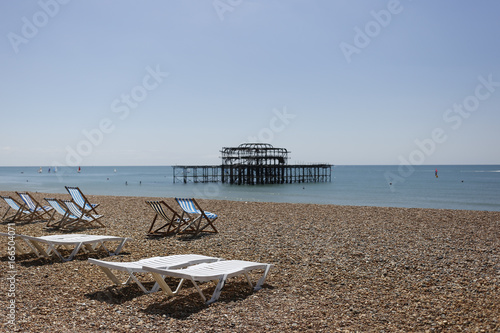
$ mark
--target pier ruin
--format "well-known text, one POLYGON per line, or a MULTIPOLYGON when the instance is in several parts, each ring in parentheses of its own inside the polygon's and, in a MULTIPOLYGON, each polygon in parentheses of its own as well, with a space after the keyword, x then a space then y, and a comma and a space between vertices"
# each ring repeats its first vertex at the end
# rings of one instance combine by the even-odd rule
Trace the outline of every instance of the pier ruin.
POLYGON ((174 183, 180 182, 185 183, 210 183, 219 182, 229 184, 245 185, 276 184, 308 183, 315 182, 331 182, 331 164, 304 164, 292 165, 288 164, 290 151, 284 148, 276 148, 269 144, 265 143, 244 143, 236 147, 223 147, 221 151, 222 165, 178 165, 174 166, 173 178, 174 183))

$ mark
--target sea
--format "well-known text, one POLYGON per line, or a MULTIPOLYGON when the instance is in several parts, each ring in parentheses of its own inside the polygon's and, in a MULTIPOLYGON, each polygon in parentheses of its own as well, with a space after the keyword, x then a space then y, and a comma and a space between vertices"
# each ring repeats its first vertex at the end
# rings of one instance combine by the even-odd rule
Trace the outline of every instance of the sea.
POLYGON ((386 165, 361 166, 340 165, 332 167, 332 182, 265 185, 235 185, 215 183, 190 183, 174 182, 173 168, 169 166, 82 166, 79 173, 77 167, 0 167, 0 191, 21 191, 63 194, 67 194, 64 186, 77 186, 87 195, 103 195, 168 198, 177 197, 188 197, 240 201, 305 203, 363 206, 451 209, 500 211, 500 165, 440 165, 436 166, 386 165))

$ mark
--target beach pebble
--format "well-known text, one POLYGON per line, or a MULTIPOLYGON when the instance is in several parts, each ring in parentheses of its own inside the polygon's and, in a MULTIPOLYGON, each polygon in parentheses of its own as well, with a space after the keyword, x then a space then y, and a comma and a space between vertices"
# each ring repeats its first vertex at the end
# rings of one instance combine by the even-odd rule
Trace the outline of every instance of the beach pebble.
MULTIPOLYGON (((371 207, 199 200, 202 208, 220 215, 215 224, 220 233, 203 235, 194 239, 181 235, 162 238, 151 238, 145 235, 155 215, 144 201, 159 198, 88 196, 90 202, 100 203, 98 210, 106 227, 79 230, 80 233, 123 236, 131 238, 119 256, 110 257, 104 252, 93 254, 80 253, 73 261, 63 262, 20 255, 16 256, 16 328, 10 327, 5 320, 0 325, 0 331, 61 332, 83 332, 104 331, 115 332, 144 331, 206 332, 285 332, 294 331, 317 332, 462 332, 498 332, 500 307, 498 264, 500 260, 500 212, 371 207), (102 271, 87 262, 90 257, 110 261, 132 261, 148 257, 192 253, 231 259, 240 259, 274 264, 261 290, 253 292, 244 277, 229 278, 223 289, 219 301, 206 306, 192 285, 187 281, 176 297, 169 297, 161 292, 144 294, 135 283, 115 286, 102 271)), ((61 233, 44 229, 44 221, 15 225, 16 233, 38 236, 61 233)), ((205 283, 200 286, 206 295, 212 295, 215 283, 205 283)), ((154 281, 147 273, 138 277, 150 288, 154 281)), ((47 194, 37 193, 33 196, 42 203, 47 194)), ((176 205, 174 198, 162 198, 175 209, 176 205)), ((117 276, 124 282, 129 275, 118 271, 117 276)), ((5 280, 8 271, 0 269, 0 279, 5 280)), ((2 297, 0 304, 5 310, 8 298, 2 297)), ((253 272, 250 277, 254 284, 260 276, 253 272)), ((167 278, 167 283, 174 287, 176 280, 167 278)), ((6 241, 1 246, 5 262, 6 241)), ((6 212, 6 206, 1 205, 0 216, 6 212)), ((0 192, 0 194, 15 196, 14 192, 0 192)), ((50 194, 66 200, 66 195, 50 194)), ((3 225, 1 232, 7 232, 7 226, 3 225)))

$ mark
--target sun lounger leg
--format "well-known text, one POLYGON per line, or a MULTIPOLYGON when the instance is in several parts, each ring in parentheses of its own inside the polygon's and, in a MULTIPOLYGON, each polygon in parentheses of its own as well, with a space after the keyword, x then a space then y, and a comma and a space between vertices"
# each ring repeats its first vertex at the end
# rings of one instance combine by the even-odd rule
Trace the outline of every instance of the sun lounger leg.
POLYGON ((103 244, 105 243, 101 241, 97 244, 95 244, 95 250, 99 247, 100 247, 109 254, 111 254, 111 253, 108 248, 103 244))
POLYGON ((207 305, 212 303, 218 300, 218 299, 227 279, 227 274, 225 274, 219 281, 216 287, 211 299, 207 302, 206 301, 207 305))
POLYGON ((72 260, 75 255, 77 254, 80 249, 82 245, 82 243, 78 243, 75 247, 75 248, 68 258, 64 259, 59 252, 55 253, 64 261, 68 261, 72 260))
POLYGON ((51 244, 48 244, 48 251, 45 253, 48 254, 49 257, 51 253, 53 253, 59 257, 63 262, 66 261, 62 255, 57 249, 56 247, 51 244))
POLYGON ((247 272, 245 272, 243 273, 251 289, 252 287, 253 289, 253 285, 251 280, 250 277, 247 272))
POLYGON ((44 257, 48 258, 50 257, 50 253, 49 255, 51 249, 49 247, 49 251, 46 251, 40 243, 36 241, 32 241, 25 239, 24 239, 30 246, 32 249, 36 249, 35 251, 39 258, 40 257, 44 257))
POLYGON ((170 296, 175 296, 175 295, 178 291, 177 289, 175 293, 174 293, 165 281, 162 275, 161 275, 157 273, 152 273, 153 276, 155 280, 166 294, 170 296))
POLYGON ((263 284, 264 284, 266 278, 271 267, 271 265, 267 265, 262 276, 259 280, 254 288, 254 291, 260 290, 261 289, 263 284))
POLYGON ((189 280, 193 283, 193 284, 198 292, 202 298, 204 302, 206 302, 206 298, 202 291, 201 290, 196 282, 192 279, 189 280))
POLYGON ((18 243, 17 240, 14 244, 15 249, 17 254, 20 255, 26 254, 26 253, 18 243))
POLYGON ((95 246, 92 244, 84 244, 83 248, 82 246, 82 250, 83 250, 87 253, 96 252, 96 246, 95 246))
MULTIPOLYGON (((152 293, 157 292, 160 288, 160 284, 159 286, 158 282, 155 282, 154 286, 152 288, 148 293, 152 293)), ((176 289, 173 293, 173 294, 177 294, 183 284, 184 280, 185 279, 181 279, 181 280, 178 285, 176 289)), ((163 280, 164 278, 164 276, 160 276, 162 277, 163 280)))
POLYGON ((110 253, 111 256, 118 255, 121 251, 125 244, 127 240, 127 238, 124 238, 120 243, 118 247, 117 247, 115 251, 116 252, 110 253))
POLYGON ((99 266, 102 271, 106 274, 111 281, 117 285, 121 285, 121 283, 118 279, 111 271, 109 268, 103 266, 99 266))
POLYGON ((29 247, 36 256, 38 257, 42 256, 39 253, 38 249, 28 240, 25 240, 27 239, 21 237, 21 238, 29 247))
MULTIPOLYGON (((128 271, 129 275, 129 278, 126 283, 128 283, 131 279, 136 282, 137 285, 142 289, 144 293, 150 293, 153 291, 148 291, 144 286, 137 278, 132 271, 128 271)), ((156 283, 155 286, 157 285, 156 283)))
POLYGON ((151 290, 150 289, 150 293, 152 293, 157 292, 160 288, 159 284, 156 282, 155 283, 151 290))

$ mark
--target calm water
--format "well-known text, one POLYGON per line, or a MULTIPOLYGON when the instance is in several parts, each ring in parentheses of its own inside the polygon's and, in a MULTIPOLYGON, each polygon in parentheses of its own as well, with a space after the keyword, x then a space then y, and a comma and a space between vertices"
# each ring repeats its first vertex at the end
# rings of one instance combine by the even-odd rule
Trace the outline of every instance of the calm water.
POLYGON ((26 191, 52 193, 66 193, 64 186, 78 186, 85 194, 161 197, 189 197, 232 200, 352 205, 460 209, 500 211, 500 165, 443 166, 334 166, 332 174, 332 183, 318 183, 252 186, 212 184, 191 184, 173 183, 173 170, 170 166, 132 167, 83 167, 79 174, 76 168, 59 167, 56 174, 52 167, 50 174, 46 166, 40 174, 37 167, 0 167, 0 191, 26 191), (439 178, 434 176, 437 167, 439 178))

